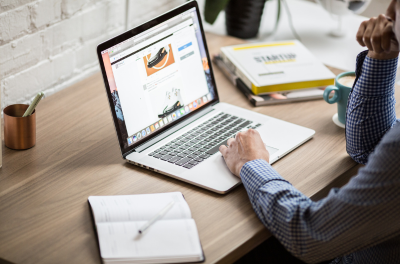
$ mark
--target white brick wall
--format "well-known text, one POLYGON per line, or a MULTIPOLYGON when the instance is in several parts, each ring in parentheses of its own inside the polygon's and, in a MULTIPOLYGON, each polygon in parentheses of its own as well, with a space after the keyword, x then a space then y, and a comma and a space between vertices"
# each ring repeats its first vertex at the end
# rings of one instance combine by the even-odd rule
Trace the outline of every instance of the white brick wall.
POLYGON ((0 0, 0 84, 2 95, 2 108, 8 105, 16 103, 26 103, 32 99, 38 91, 45 91, 46 97, 90 75, 99 70, 96 53, 97 44, 115 35, 125 31, 126 15, 126 1, 129 1, 128 23, 129 27, 133 27, 185 2, 185 0, 157 0, 153 1, 145 0, 0 0))

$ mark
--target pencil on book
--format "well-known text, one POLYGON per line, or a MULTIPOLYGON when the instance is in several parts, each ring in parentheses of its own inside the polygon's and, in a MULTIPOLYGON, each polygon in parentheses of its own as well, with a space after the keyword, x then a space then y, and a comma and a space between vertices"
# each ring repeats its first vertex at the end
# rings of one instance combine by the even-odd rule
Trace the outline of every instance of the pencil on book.
POLYGON ((157 214, 150 220, 144 225, 140 228, 138 232, 139 234, 143 234, 150 226, 162 217, 171 209, 174 204, 174 201, 171 201, 168 205, 157 214))

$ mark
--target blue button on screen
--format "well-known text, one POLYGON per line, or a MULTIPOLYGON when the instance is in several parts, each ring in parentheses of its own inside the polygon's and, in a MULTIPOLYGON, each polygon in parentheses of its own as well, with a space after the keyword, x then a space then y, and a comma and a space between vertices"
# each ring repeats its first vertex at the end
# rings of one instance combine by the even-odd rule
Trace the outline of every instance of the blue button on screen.
POLYGON ((192 44, 192 42, 190 42, 186 44, 185 45, 178 48, 178 51, 180 51, 186 48, 191 46, 192 44))

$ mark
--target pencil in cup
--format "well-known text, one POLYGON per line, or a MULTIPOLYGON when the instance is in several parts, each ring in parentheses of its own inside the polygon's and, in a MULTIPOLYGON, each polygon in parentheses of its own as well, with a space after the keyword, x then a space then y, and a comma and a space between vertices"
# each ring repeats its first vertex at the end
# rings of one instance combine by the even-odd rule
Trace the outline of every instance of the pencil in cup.
POLYGON ((32 102, 29 106, 25 112, 22 117, 26 117, 32 114, 38 104, 42 98, 43 98, 44 94, 43 92, 39 92, 35 97, 32 102))

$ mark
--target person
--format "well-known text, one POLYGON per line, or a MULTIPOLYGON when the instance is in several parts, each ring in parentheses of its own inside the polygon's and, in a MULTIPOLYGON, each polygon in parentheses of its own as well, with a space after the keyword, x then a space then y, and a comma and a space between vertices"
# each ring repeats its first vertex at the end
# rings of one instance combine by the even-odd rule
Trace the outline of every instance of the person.
POLYGON ((394 88, 399 50, 398 44, 400 40, 400 0, 392 0, 386 14, 362 23, 357 34, 357 42, 368 49, 358 55, 356 65, 356 81, 349 96, 346 126, 346 148, 349 155, 357 162, 365 165, 344 187, 332 189, 326 198, 319 201, 312 201, 296 189, 269 165, 269 155, 258 132, 252 129, 238 133, 235 139, 229 139, 226 146, 221 146, 220 150, 231 172, 241 178, 255 212, 261 221, 291 254, 308 263, 333 260, 329 263, 400 263, 400 122, 396 118, 394 92, 394 88))

